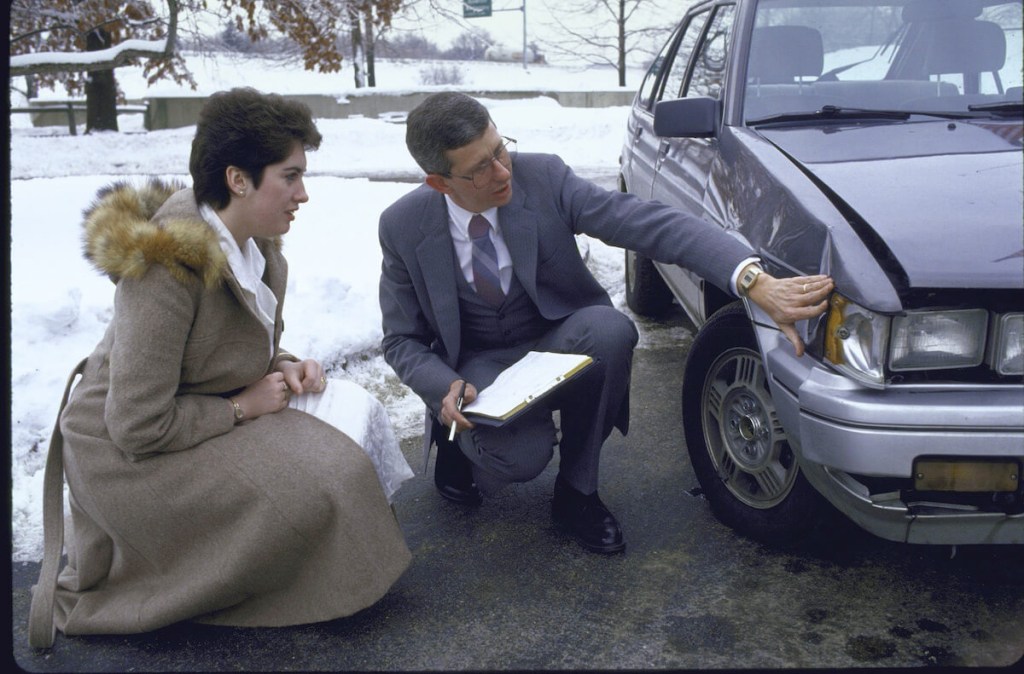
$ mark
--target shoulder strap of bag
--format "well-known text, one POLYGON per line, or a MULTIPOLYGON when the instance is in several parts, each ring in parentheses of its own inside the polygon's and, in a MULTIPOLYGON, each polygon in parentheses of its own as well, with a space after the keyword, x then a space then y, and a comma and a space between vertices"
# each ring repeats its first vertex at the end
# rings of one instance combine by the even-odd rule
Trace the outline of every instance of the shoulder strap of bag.
POLYGON ((69 376, 51 436, 44 473, 43 503, 44 553, 38 583, 33 590, 29 619, 29 643, 32 648, 50 648, 53 644, 56 631, 53 618, 57 580, 64 545, 63 454, 63 438, 60 428, 60 417, 67 403, 74 381, 84 370, 86 359, 82 359, 69 376))

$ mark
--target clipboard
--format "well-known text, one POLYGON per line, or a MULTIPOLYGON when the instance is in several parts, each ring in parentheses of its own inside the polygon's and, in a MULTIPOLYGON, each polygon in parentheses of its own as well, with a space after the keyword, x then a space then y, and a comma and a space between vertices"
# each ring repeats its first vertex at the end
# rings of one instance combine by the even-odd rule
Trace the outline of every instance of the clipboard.
POLYGON ((586 355, 531 351, 500 374, 491 385, 480 391, 473 402, 464 406, 461 412, 475 424, 501 426, 515 418, 552 392, 580 374, 593 364, 593 359, 586 355))

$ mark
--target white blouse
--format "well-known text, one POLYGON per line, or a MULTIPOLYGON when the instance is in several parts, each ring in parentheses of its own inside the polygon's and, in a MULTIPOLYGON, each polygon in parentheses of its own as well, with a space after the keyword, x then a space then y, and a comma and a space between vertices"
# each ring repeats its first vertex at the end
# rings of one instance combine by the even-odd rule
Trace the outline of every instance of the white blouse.
POLYGON ((257 315, 267 331, 271 353, 273 349, 274 321, 278 302, 272 291, 262 280, 266 264, 266 260, 251 237, 246 239, 243 248, 239 247, 233 235, 212 207, 205 203, 200 205, 200 213, 204 219, 218 233, 219 243, 226 256, 230 267, 241 287, 253 295, 257 315))

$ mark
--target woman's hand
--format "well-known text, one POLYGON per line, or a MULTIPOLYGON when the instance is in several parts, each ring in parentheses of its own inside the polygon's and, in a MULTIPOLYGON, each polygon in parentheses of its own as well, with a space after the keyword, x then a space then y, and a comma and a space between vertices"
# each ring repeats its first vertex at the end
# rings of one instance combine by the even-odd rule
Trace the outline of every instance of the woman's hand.
POLYGON ((278 363, 277 370, 284 375, 284 380, 292 393, 299 395, 305 392, 322 392, 326 387, 326 378, 324 370, 318 361, 311 359, 306 359, 298 362, 283 360, 278 363))
POLYGON ((240 393, 231 399, 242 409, 243 420, 254 419, 264 414, 279 412, 287 406, 291 395, 299 395, 305 392, 322 392, 326 387, 326 378, 323 369, 318 362, 311 358, 300 362, 283 361, 278 364, 277 370, 248 386, 240 393))
POLYGON ((278 412, 287 406, 290 395, 290 391, 283 372, 272 372, 254 383, 248 386, 240 393, 233 397, 234 402, 241 408, 243 415, 243 420, 255 419, 264 414, 278 412))

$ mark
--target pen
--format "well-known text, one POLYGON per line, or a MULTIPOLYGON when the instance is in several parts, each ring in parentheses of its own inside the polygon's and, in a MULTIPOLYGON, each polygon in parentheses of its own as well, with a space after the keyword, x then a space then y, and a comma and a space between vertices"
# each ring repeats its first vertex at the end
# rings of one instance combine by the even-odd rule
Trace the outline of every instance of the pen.
MULTIPOLYGON (((462 379, 459 395, 456 402, 456 409, 461 412, 466 388, 466 381, 462 379)), ((453 441, 455 437, 457 421, 453 419, 448 440, 453 441)))

